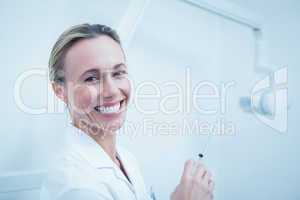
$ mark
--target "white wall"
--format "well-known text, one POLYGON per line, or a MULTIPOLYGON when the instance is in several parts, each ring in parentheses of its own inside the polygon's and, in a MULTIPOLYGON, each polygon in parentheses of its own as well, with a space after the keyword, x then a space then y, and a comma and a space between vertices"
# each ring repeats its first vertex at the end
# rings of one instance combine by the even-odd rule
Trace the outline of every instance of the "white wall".
MULTIPOLYGON (((298 199, 300 195, 296 188, 299 183, 300 176, 298 168, 299 164, 299 136, 296 132, 297 115, 300 111, 296 101, 300 94, 295 91, 299 82, 297 78, 299 61, 296 56, 299 51, 299 41, 297 37, 300 32, 298 24, 300 16, 298 11, 300 6, 297 1, 289 1, 285 4, 255 2, 246 4, 245 1, 231 0, 237 5, 259 16, 262 23, 270 68, 274 70, 282 66, 289 66, 289 101, 291 105, 289 112, 289 131, 285 134, 279 134, 256 119, 253 115, 242 112, 238 103, 241 96, 248 95, 251 88, 263 75, 254 71, 254 37, 251 29, 179 1, 153 1, 149 5, 128 49, 128 56, 131 72, 136 85, 146 81, 154 81, 160 88, 163 96, 177 91, 171 87, 167 87, 163 84, 168 81, 179 83, 182 87, 186 86, 184 75, 186 67, 189 66, 191 71, 192 86, 203 80, 208 80, 219 85, 222 82, 234 81, 236 85, 228 90, 228 106, 225 114, 220 114, 219 99, 202 102, 208 109, 217 108, 218 113, 213 115, 201 115, 193 110, 192 114, 178 113, 174 115, 166 115, 161 112, 154 115, 146 115, 138 112, 133 104, 128 114, 128 124, 142 125, 143 119, 149 119, 157 123, 167 122, 181 124, 183 118, 212 123, 217 119, 222 118, 235 124, 236 131, 234 136, 214 136, 210 142, 205 162, 215 175, 216 184, 216 199, 298 199)), ((128 1, 118 1, 117 6, 114 2, 101 0, 87 3, 76 1, 57 1, 47 2, 31 1, 32 3, 5 1, 0 3, 0 20, 3 25, 0 38, 2 63, 5 74, 0 82, 7 97, 0 99, 3 111, 0 147, 0 174, 4 175, 13 172, 47 169, 56 150, 59 146, 59 135, 67 120, 63 114, 28 115, 16 107, 14 100, 14 85, 17 78, 23 71, 36 67, 46 68, 50 49, 60 32, 71 25, 87 21, 115 25, 124 14, 128 1)), ((128 132, 120 131, 120 143, 132 151, 140 161, 148 187, 152 185, 159 199, 166 199, 179 180, 183 163, 188 158, 194 157, 204 148, 208 136, 199 135, 185 136, 165 135, 158 131, 154 131, 152 136, 149 129, 144 133, 140 128, 128 132)), ((36 77, 24 83, 22 94, 26 103, 32 106, 39 107, 46 104, 47 92, 47 85, 45 77, 36 77)), ((156 108, 158 100, 139 101, 144 108, 156 108)), ((173 99, 167 102, 168 108, 175 107, 177 102, 173 99)), ((176 129, 176 133, 187 133, 176 129)))
POLYGON ((299 97, 298 87, 299 83, 299 63, 298 53, 300 49, 300 43, 299 38, 300 29, 299 25, 300 15, 299 11, 300 7, 299 1, 249 1, 231 0, 235 3, 251 11, 258 16, 263 24, 263 28, 265 43, 265 55, 269 69, 274 70, 286 66, 288 67, 288 99, 290 108, 288 112, 288 133, 284 134, 278 134, 271 129, 260 124, 254 126, 249 121, 245 121, 240 125, 244 126, 245 133, 252 134, 253 140, 248 140, 254 147, 252 151, 248 154, 249 161, 248 172, 251 176, 246 179, 248 184, 239 192, 236 197, 242 197, 244 200, 246 196, 253 199, 299 199, 300 195, 298 188, 300 181, 300 173, 298 168, 300 162, 299 155, 299 141, 298 126, 300 109, 297 100, 299 97))
MULTIPOLYGON (((236 169, 243 167, 244 159, 240 161, 241 156, 236 150, 245 151, 244 145, 248 141, 243 139, 244 134, 240 133, 239 118, 242 114, 238 106, 239 95, 245 95, 251 77, 242 77, 240 73, 251 73, 254 77, 253 66, 253 43, 252 30, 248 28, 226 20, 220 17, 179 1, 174 2, 168 1, 159 4, 154 1, 148 7, 143 20, 136 32, 129 50, 132 72, 136 83, 151 80, 155 81, 160 88, 163 98, 168 94, 175 94, 174 87, 166 87, 163 83, 176 81, 183 89, 183 97, 187 99, 185 77, 185 68, 190 68, 192 85, 187 89, 192 89, 201 81, 205 80, 219 86, 222 81, 226 82, 235 81, 237 86, 228 91, 230 105, 226 114, 220 114, 219 99, 196 102, 208 109, 217 108, 217 113, 211 115, 201 114, 192 107, 190 114, 186 111, 171 115, 161 113, 153 115, 139 115, 137 111, 133 109, 130 118, 137 122, 141 122, 143 118, 152 118, 155 123, 172 123, 177 122, 178 128, 174 131, 178 136, 164 135, 156 130, 157 136, 149 136, 136 138, 130 147, 142 162, 147 183, 154 186, 154 190, 158 193, 158 199, 167 199, 180 177, 184 161, 189 158, 194 157, 201 152, 207 141, 207 135, 199 135, 200 130, 195 129, 190 131, 182 125, 184 120, 193 123, 197 120, 203 123, 215 124, 215 120, 225 119, 234 123, 237 127, 237 136, 213 136, 208 151, 206 163, 216 176, 217 190, 216 199, 223 199, 223 186, 228 185, 226 181, 234 181, 231 175, 228 180, 227 174, 231 173, 232 161, 237 160, 236 169), (225 158, 223 152, 232 151, 238 153, 229 158, 225 158), (227 70, 231 72, 229 77, 225 74, 227 70), (241 72, 234 71, 241 67, 241 72)), ((154 99, 142 102, 145 107, 157 108, 157 101, 154 99)), ((168 101, 168 108, 177 103, 174 99, 168 101)), ((184 106, 192 103, 185 101, 184 106)), ((251 120, 256 121, 250 116, 246 116, 251 120)), ((150 92, 156 92, 152 88, 150 92)), ((230 188, 229 194, 233 193, 230 188)))

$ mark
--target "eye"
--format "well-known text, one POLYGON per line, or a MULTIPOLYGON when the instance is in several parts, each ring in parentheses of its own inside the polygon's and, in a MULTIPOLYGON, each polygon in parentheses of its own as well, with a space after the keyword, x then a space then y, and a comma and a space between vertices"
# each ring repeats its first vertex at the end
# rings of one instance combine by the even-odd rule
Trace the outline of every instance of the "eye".
POLYGON ((98 81, 98 78, 95 76, 91 76, 87 78, 84 80, 84 81, 89 83, 98 81))
POLYGON ((127 74, 127 71, 123 70, 115 72, 113 74, 114 77, 121 77, 127 74))

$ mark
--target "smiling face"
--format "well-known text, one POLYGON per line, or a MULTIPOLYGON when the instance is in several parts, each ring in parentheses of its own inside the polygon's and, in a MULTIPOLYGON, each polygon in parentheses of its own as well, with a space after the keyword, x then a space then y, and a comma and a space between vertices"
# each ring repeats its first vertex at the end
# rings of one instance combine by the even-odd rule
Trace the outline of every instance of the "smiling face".
POLYGON ((65 80, 64 93, 64 101, 67 103, 73 122, 78 125, 82 122, 92 130, 93 134, 102 134, 113 133, 120 128, 125 119, 126 111, 130 95, 130 83, 127 74, 128 74, 123 51, 118 43, 109 37, 105 35, 90 39, 83 39, 75 43, 66 53, 64 61, 65 80))

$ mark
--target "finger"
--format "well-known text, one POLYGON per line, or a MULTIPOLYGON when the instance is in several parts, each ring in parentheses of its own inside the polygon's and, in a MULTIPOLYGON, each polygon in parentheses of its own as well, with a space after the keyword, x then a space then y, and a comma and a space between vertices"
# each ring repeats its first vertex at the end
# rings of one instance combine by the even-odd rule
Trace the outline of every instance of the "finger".
POLYGON ((195 173, 195 179, 199 181, 203 179, 206 172, 205 166, 203 164, 199 163, 198 163, 195 173))
POLYGON ((183 173, 181 178, 181 182, 185 180, 186 180, 186 178, 190 177, 193 169, 194 161, 191 159, 190 159, 186 161, 185 164, 183 173))
POLYGON ((214 181, 210 180, 208 185, 208 189, 211 193, 214 189, 215 187, 215 185, 214 181))
POLYGON ((209 171, 205 171, 207 172, 204 174, 203 180, 204 184, 208 187, 209 183, 211 180, 212 175, 211 174, 209 171))

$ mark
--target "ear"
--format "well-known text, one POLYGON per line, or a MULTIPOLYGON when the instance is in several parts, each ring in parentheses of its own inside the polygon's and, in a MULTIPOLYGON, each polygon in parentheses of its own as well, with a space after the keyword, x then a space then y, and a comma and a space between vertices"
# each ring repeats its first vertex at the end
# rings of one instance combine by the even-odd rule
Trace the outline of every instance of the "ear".
POLYGON ((52 87, 54 92, 57 97, 65 103, 67 104, 67 92, 65 86, 62 84, 57 83, 53 82, 52 83, 52 87))

